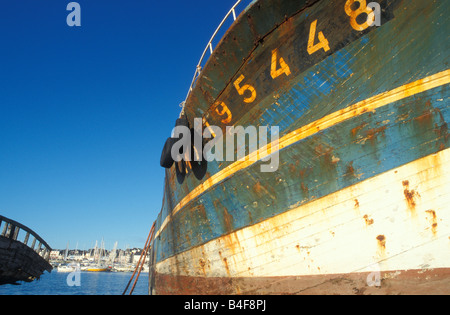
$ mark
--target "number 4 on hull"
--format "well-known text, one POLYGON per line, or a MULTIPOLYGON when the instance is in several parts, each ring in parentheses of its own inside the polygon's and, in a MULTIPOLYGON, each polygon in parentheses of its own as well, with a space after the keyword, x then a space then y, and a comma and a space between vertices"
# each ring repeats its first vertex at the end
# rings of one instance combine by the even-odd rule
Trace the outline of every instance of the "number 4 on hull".
POLYGON ((316 30, 317 24, 317 20, 316 20, 311 23, 309 35, 308 44, 307 50, 310 55, 323 48, 325 52, 329 50, 330 50, 329 43, 321 31, 318 34, 319 43, 315 44, 314 45, 316 30))
POLYGON ((279 59, 280 68, 277 69, 277 57, 278 49, 274 49, 272 52, 271 67, 271 77, 274 79, 283 74, 283 73, 287 76, 288 76, 292 73, 291 72, 289 67, 281 56, 279 59))

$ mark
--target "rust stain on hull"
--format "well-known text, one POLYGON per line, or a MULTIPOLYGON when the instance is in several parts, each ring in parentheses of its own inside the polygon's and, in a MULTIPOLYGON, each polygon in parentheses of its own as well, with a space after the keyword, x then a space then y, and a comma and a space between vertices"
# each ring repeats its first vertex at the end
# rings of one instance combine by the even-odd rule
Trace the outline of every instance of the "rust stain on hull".
POLYGON ((411 189, 410 191, 409 186, 409 182, 410 181, 406 180, 402 182, 402 184, 404 188, 404 194, 408 207, 408 208, 413 216, 416 214, 415 210, 416 206, 417 198, 420 198, 420 194, 416 191, 411 189))
POLYGON ((427 218, 429 221, 431 226, 431 230, 434 236, 438 235, 437 234, 437 228, 438 226, 436 212, 433 210, 427 210, 426 213, 430 216, 427 218))

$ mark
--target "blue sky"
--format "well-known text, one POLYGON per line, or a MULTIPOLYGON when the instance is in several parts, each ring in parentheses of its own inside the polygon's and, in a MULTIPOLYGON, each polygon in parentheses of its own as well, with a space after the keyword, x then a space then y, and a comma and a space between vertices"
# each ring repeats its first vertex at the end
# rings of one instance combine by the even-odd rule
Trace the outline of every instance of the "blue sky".
POLYGON ((172 128, 180 110, 179 105, 185 97, 199 58, 210 37, 235 0, 156 1, 150 0, 80 0, 81 12, 81 27, 69 27, 66 23, 68 0, 1 0, 0 5, 0 214, 25 224, 37 232, 54 248, 64 249, 68 241, 71 248, 88 249, 103 238, 108 249, 117 241, 120 247, 143 247, 150 228, 160 210, 163 192, 164 171, 159 165, 161 149, 172 128))

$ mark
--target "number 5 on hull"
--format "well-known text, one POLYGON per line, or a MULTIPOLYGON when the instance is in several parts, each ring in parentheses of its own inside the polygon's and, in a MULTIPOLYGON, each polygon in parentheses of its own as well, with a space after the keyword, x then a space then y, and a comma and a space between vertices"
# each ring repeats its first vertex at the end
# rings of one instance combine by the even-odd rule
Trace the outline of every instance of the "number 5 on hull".
POLYGON ((244 95, 245 91, 249 91, 251 95, 248 97, 244 98, 244 102, 246 103, 250 103, 254 101, 256 98, 256 91, 254 87, 248 84, 244 85, 241 88, 240 83, 245 79, 244 75, 241 75, 234 83, 234 85, 239 94, 240 95, 244 95))

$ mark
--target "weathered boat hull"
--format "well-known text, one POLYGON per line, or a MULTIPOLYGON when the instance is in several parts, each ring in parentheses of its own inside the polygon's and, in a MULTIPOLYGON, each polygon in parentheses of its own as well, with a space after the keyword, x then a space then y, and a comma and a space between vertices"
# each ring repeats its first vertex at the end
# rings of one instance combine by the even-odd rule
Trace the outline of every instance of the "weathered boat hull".
POLYGON ((0 285, 9 284, 15 284, 20 281, 29 282, 39 278, 45 271, 51 272, 52 268, 50 264, 40 256, 36 252, 20 242, 8 239, 0 236, 0 285))
POLYGON ((21 281, 28 282, 38 279, 46 271, 51 272, 52 267, 48 261, 50 256, 51 248, 43 239, 32 230, 16 221, 7 218, 0 215, 0 285, 9 284, 16 284, 21 281), (19 235, 23 236, 20 239, 19 235))
MULTIPOLYGON (((450 293, 450 217, 448 186, 450 179, 450 141, 448 136, 450 71, 448 66, 450 23, 446 17, 450 4, 444 1, 381 1, 381 26, 366 26, 354 13, 367 7, 361 0, 359 9, 346 0, 326 1, 266 1, 254 2, 231 27, 207 63, 186 103, 185 112, 191 123, 197 117, 226 131, 226 126, 279 126, 279 134, 269 147, 280 156, 275 172, 261 172, 262 160, 209 162, 206 175, 200 179, 190 173, 180 179, 174 167, 166 171, 165 190, 162 211, 158 217, 151 255, 150 292, 156 294, 317 294, 381 293, 385 294, 450 293)), ((248 150, 248 157, 268 155, 261 147, 255 151, 248 150)))

